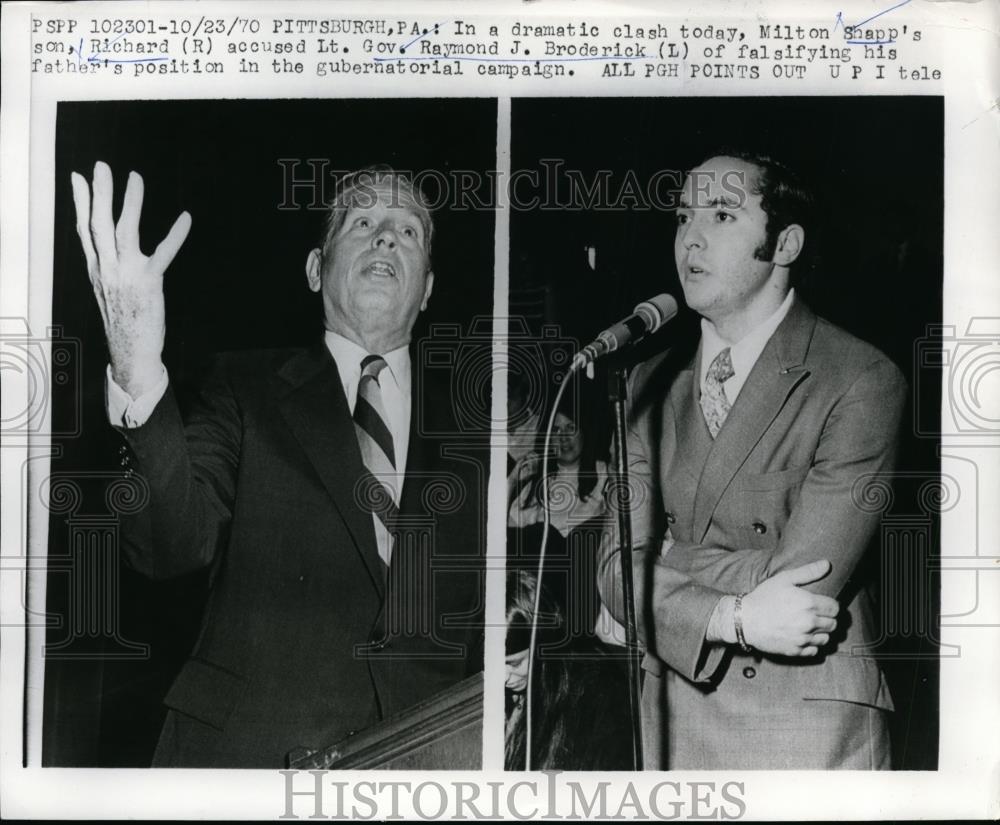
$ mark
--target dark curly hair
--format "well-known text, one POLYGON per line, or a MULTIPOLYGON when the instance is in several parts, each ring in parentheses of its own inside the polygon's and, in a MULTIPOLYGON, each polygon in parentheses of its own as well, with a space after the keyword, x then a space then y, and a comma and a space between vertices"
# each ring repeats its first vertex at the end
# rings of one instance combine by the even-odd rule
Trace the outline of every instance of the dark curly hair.
MULTIPOLYGON (((533 690, 532 769, 597 770, 627 770, 631 768, 631 741, 624 713, 626 684, 623 663, 589 643, 579 645, 571 652, 565 649, 552 650, 552 645, 563 639, 566 631, 562 611, 544 584, 541 589, 540 618, 533 690)), ((516 569, 507 574, 507 654, 527 649, 538 583, 534 573, 516 569)), ((524 770, 526 750, 526 716, 523 697, 515 697, 507 690, 507 721, 505 735, 505 769, 524 770)))
MULTIPOLYGON (((815 215, 816 200, 813 190, 795 169, 767 153, 726 146, 722 146, 704 156, 703 163, 713 158, 733 158, 755 166, 758 172, 754 179, 745 182, 748 193, 761 196, 761 207, 766 216, 765 240, 753 253, 758 260, 771 260, 775 253, 779 234, 789 225, 798 224, 811 239, 816 229, 815 215)), ((817 243, 807 243, 792 269, 796 273, 813 268, 818 260, 815 251, 817 243)))

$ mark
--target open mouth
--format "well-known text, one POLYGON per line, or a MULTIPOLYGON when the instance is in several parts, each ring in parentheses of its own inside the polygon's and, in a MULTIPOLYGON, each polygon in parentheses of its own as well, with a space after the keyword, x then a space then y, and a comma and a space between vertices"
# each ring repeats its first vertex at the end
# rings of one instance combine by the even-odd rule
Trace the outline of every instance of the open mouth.
POLYGON ((396 271, 392 264, 386 261, 375 261, 369 264, 363 269, 363 273, 372 277, 381 278, 396 278, 396 271))

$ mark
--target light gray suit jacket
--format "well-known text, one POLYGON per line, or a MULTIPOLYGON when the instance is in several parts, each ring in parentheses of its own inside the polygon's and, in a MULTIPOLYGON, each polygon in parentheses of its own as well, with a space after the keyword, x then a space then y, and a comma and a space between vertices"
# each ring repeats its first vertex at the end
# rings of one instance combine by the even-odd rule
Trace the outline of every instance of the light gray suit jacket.
MULTIPOLYGON (((878 662, 866 655, 877 638, 871 582, 861 562, 880 521, 871 483, 892 468, 897 433, 907 391, 902 374, 882 353, 816 316, 797 298, 757 361, 716 440, 711 438, 700 409, 697 357, 671 352, 640 365, 631 378, 629 444, 638 618, 647 653, 644 663, 644 734, 647 766, 674 769, 888 767, 888 751, 885 712, 893 706, 878 662), (775 573, 818 559, 831 560, 832 574, 808 588, 840 599, 839 629, 817 659, 786 659, 704 643, 708 621, 721 595, 747 592, 775 573), (676 542, 663 554, 661 543, 668 526, 676 542)), ((616 529, 610 529, 601 558, 602 596, 615 616, 621 618, 616 529)))

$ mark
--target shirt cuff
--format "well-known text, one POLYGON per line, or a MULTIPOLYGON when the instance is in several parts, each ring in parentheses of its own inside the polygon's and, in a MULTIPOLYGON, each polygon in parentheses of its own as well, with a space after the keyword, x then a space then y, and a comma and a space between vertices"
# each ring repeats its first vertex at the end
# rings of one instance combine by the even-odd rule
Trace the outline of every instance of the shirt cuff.
POLYGON ((733 613, 735 600, 734 596, 724 596, 716 605, 710 618, 705 637, 706 642, 732 644, 736 643, 734 619, 733 613))
POLYGON ((165 367, 161 365, 161 375, 159 381, 139 398, 135 399, 117 384, 112 377, 110 363, 106 370, 106 405, 109 422, 116 427, 131 429, 139 427, 146 423, 156 406, 165 394, 168 384, 168 375, 165 367))

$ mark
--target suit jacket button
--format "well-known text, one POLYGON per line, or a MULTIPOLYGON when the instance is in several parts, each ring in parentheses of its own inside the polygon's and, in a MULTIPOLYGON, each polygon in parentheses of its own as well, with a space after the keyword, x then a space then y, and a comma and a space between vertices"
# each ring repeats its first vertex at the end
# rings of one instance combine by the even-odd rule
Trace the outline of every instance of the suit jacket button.
POLYGON ((765 524, 759 521, 752 523, 752 527, 755 533, 759 535, 763 535, 767 532, 767 528, 765 524))
POLYGON ((665 515, 667 523, 672 525, 672 524, 676 523, 676 516, 672 512, 668 511, 665 515))
POLYGON ((753 679, 756 675, 756 671, 754 667, 746 666, 742 672, 744 677, 748 679, 753 679))

